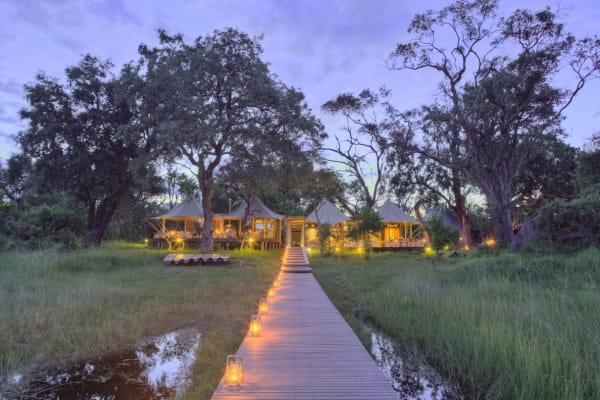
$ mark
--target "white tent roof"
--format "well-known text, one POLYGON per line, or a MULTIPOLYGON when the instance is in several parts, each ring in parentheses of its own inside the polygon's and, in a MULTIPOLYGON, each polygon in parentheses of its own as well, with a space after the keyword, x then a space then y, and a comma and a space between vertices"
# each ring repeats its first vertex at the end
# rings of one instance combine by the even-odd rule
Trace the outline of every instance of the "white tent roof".
MULTIPOLYGON (((280 219, 284 218, 284 216, 273 211, 266 206, 258 197, 254 197, 250 203, 248 207, 248 217, 253 218, 267 218, 280 219)), ((229 214, 219 214, 220 217, 226 217, 243 219, 245 215, 246 209, 246 202, 241 202, 243 203, 229 214)))
POLYGON ((308 222, 312 222, 316 223, 318 222, 333 225, 349 220, 350 218, 345 215, 334 205, 326 199, 323 199, 312 212, 308 215, 306 219, 308 222), (318 215, 318 221, 317 218, 317 213, 318 215))
POLYGON ((377 210, 381 218, 382 222, 404 222, 417 223, 417 221, 402 210, 400 207, 393 203, 389 199, 377 210))
POLYGON ((203 212, 202 205, 195 199, 188 199, 174 207, 166 213, 152 219, 176 219, 197 218, 199 219, 203 217, 203 212))

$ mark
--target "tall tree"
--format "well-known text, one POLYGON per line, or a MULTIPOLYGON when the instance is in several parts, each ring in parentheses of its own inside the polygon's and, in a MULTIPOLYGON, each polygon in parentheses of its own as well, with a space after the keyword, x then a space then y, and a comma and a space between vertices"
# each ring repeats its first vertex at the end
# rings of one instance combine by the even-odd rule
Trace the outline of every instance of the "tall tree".
POLYGON ((111 74, 112 64, 86 54, 78 65, 66 69, 66 83, 62 84, 57 80, 40 73, 34 83, 24 87, 29 105, 21 111, 21 116, 28 124, 27 128, 18 134, 17 139, 23 153, 32 159, 40 190, 61 191, 74 197, 83 203, 87 210, 87 244, 99 245, 113 216, 120 205, 136 190, 150 190, 155 172, 153 163, 145 151, 143 138, 131 135, 127 127, 134 117, 128 105, 128 88, 119 78, 111 74))
POLYGON ((267 66, 260 58, 262 49, 258 40, 234 29, 228 29, 203 37, 198 37, 192 44, 185 43, 181 35, 170 36, 161 30, 160 35, 161 46, 156 48, 140 47, 144 77, 146 84, 145 109, 147 114, 155 115, 159 122, 160 141, 173 159, 184 159, 192 169, 198 180, 205 219, 203 227, 201 248, 210 251, 213 247, 212 235, 212 218, 214 214, 212 199, 215 175, 224 164, 242 162, 253 149, 265 146, 275 152, 288 146, 303 149, 313 148, 324 136, 321 125, 311 113, 305 103, 303 94, 277 80, 270 74, 267 66))
POLYGON ((326 145, 321 148, 328 154, 328 161, 341 166, 345 174, 349 177, 348 190, 356 202, 353 206, 347 202, 341 203, 349 213, 354 214, 361 207, 373 208, 386 191, 388 172, 387 156, 390 145, 389 141, 390 130, 394 128, 386 119, 379 120, 377 112, 385 115, 384 108, 390 93, 385 88, 381 88, 378 94, 369 90, 364 90, 357 95, 348 93, 339 95, 336 99, 327 102, 322 106, 323 110, 331 114, 343 116, 345 120, 344 135, 334 135, 335 144, 331 146, 326 145))
POLYGON ((456 130, 450 130, 447 142, 457 139, 462 157, 455 161, 438 148, 426 149, 427 156, 444 166, 457 169, 482 191, 489 205, 498 240, 505 244, 512 242, 512 219, 518 182, 523 170, 529 168, 535 155, 534 149, 549 136, 556 135, 562 114, 590 78, 597 77, 600 66, 600 41, 596 38, 575 39, 572 35, 565 33, 562 25, 549 9, 536 12, 517 10, 507 18, 497 17, 497 0, 460 0, 437 12, 430 11, 414 16, 409 28, 410 41, 398 45, 390 57, 391 69, 420 70, 431 70, 440 74, 440 94, 437 107, 446 115, 441 118, 452 120, 456 130), (566 69, 574 72, 575 82, 570 89, 557 89, 550 85, 558 72, 566 69))

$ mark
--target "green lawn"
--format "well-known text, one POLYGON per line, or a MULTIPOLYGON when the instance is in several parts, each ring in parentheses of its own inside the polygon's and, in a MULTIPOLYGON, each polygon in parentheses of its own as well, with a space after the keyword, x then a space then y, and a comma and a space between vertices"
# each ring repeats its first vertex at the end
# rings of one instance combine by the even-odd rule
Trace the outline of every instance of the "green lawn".
MULTIPOLYGON (((120 244, 107 244, 104 248, 66 253, 49 250, 36 252, 0 252, 0 383, 16 370, 23 371, 68 363, 117 351, 134 345, 144 338, 168 332, 183 327, 196 326, 203 335, 197 360, 193 368, 194 382, 189 392, 189 398, 208 399, 222 375, 226 354, 234 352, 245 335, 249 318, 278 269, 280 252, 245 252, 242 256, 249 259, 249 265, 242 267, 163 267, 161 261, 166 253, 120 244)), ((228 252, 234 257, 241 253, 228 252)))
POLYGON ((430 259, 417 254, 379 254, 367 263, 353 255, 340 258, 310 258, 314 273, 330 297, 355 327, 357 318, 371 321, 398 340, 405 353, 421 356, 444 376, 460 385, 467 399, 600 399, 600 250, 591 249, 570 255, 519 254, 505 253, 495 256, 471 256, 436 261, 435 271, 430 259))

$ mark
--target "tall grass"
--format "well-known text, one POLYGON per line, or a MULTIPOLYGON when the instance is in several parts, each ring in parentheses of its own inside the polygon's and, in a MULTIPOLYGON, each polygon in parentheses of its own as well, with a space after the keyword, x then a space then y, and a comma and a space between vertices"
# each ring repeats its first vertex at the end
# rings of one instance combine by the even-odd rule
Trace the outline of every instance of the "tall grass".
POLYGON ((161 261, 165 253, 113 243, 101 249, 87 250, 67 253, 51 250, 32 252, 0 252, 0 383, 17 371, 27 373, 31 371, 119 351, 134 345, 144 338, 184 327, 196 326, 204 337, 200 346, 197 366, 204 365, 208 375, 194 375, 194 385, 207 386, 203 398, 209 398, 222 373, 226 353, 235 351, 245 334, 249 316, 277 270, 280 252, 246 252, 242 255, 251 260, 246 267, 163 267, 161 261), (207 366, 203 351, 218 354, 213 363, 207 366), (218 348, 211 348, 213 342, 218 342, 218 348))
POLYGON ((467 399, 595 399, 600 398, 600 254, 596 248, 568 255, 523 255, 508 253, 494 256, 439 260, 434 271, 430 260, 416 255, 381 255, 367 264, 355 258, 311 260, 315 274, 333 300, 347 313, 370 319, 396 338, 405 351, 420 353, 446 377, 460 384, 467 399))

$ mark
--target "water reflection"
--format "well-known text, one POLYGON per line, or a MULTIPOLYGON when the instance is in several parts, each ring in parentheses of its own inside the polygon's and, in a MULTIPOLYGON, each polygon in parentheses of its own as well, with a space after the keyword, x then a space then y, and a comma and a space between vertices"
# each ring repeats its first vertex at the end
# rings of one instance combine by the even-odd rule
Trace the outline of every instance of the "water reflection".
POLYGON ((399 394, 401 400, 457 400, 462 399, 457 390, 444 382, 438 374, 429 367, 422 365, 411 365, 403 360, 397 347, 392 339, 373 327, 365 326, 366 331, 369 333, 371 340, 370 351, 379 366, 382 370, 385 376, 389 379, 392 386, 399 394))
POLYGON ((181 395, 190 383, 189 373, 197 352, 201 336, 193 330, 172 332, 148 341, 134 349, 114 357, 87 363, 83 365, 76 365, 68 371, 56 371, 47 373, 43 382, 37 382, 37 387, 41 386, 45 388, 38 398, 52 400, 83 400, 156 399, 171 398, 181 395))

